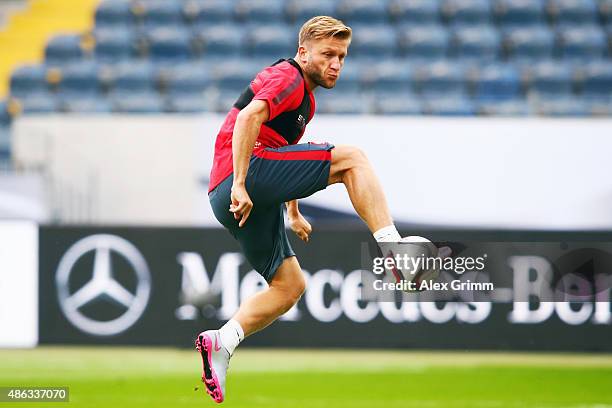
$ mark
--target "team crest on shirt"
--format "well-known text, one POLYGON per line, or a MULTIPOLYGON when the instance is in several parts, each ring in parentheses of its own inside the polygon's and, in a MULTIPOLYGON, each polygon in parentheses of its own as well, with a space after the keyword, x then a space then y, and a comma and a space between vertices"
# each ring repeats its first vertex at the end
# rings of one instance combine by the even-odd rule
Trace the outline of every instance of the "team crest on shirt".
POLYGON ((306 121, 303 115, 299 114, 296 121, 297 126, 301 129, 302 129, 305 127, 306 123, 306 121))

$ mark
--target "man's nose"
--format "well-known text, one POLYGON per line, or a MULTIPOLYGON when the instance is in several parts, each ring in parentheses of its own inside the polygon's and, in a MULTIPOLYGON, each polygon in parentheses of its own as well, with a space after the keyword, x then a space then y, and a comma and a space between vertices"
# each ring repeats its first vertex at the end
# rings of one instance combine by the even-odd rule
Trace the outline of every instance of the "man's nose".
POLYGON ((335 58, 331 61, 330 68, 336 71, 340 71, 342 65, 339 60, 339 58, 335 58))

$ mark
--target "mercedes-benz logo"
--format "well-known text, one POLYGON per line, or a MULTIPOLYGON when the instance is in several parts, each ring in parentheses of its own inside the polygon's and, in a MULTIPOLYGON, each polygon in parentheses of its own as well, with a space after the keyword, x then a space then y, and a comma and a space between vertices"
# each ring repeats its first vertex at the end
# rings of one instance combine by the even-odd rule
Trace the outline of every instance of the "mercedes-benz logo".
POLYGON ((60 261, 56 276, 56 281, 59 303, 68 320, 77 328, 87 333, 102 336, 114 335, 125 331, 137 321, 145 310, 149 299, 151 287, 151 279, 149 270, 145 259, 135 246, 126 240, 117 236, 105 234, 99 234, 90 236, 79 241, 70 247, 60 261), (81 312, 80 308, 101 296, 105 296, 126 308, 125 312, 114 320, 101 321, 90 318, 81 312), (87 253, 94 251, 93 274, 91 280, 70 294, 69 282, 70 276, 77 261, 87 253), (138 282, 134 295, 117 281, 113 275, 111 258, 115 253, 123 257, 129 264, 136 275, 138 282))

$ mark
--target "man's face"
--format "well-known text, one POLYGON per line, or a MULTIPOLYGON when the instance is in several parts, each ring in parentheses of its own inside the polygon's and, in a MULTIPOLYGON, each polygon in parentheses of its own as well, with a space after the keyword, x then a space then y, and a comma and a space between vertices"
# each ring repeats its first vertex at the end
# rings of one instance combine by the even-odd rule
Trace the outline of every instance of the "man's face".
POLYGON ((304 72, 314 84, 330 89, 334 87, 340 75, 349 46, 350 40, 331 37, 318 40, 312 40, 300 47, 299 55, 303 65, 304 72))

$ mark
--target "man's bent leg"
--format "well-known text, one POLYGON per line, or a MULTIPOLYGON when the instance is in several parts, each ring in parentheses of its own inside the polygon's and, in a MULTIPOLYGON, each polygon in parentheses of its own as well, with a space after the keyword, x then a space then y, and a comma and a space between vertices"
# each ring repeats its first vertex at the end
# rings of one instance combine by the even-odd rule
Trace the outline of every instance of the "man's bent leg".
MULTIPOLYGON (((287 237, 283 219, 282 204, 266 205, 258 200, 259 196, 256 191, 252 196, 256 204, 247 223, 242 228, 238 227, 237 222, 229 213, 231 177, 227 178, 209 195, 215 215, 240 243, 246 257, 250 263, 269 283, 269 288, 245 301, 241 306, 237 314, 218 330, 208 330, 200 333, 196 339, 196 348, 202 359, 202 379, 208 392, 216 402, 222 402, 225 397, 225 380, 231 356, 238 345, 246 336, 264 328, 285 312, 298 301, 304 290, 305 280, 287 237)), ((326 177, 330 170, 328 160, 326 177)))
POLYGON ((373 233, 393 224, 393 222, 382 187, 366 155, 358 148, 350 146, 336 146, 332 151, 332 160, 328 185, 341 183, 345 185, 353 206, 358 214, 373 233))
POLYGON ((237 313, 234 315, 233 320, 237 321, 243 329, 245 337, 258 331, 266 327, 291 308, 301 297, 305 289, 305 279, 296 257, 292 256, 285 259, 281 265, 277 270, 267 289, 257 293, 242 303, 237 313))

